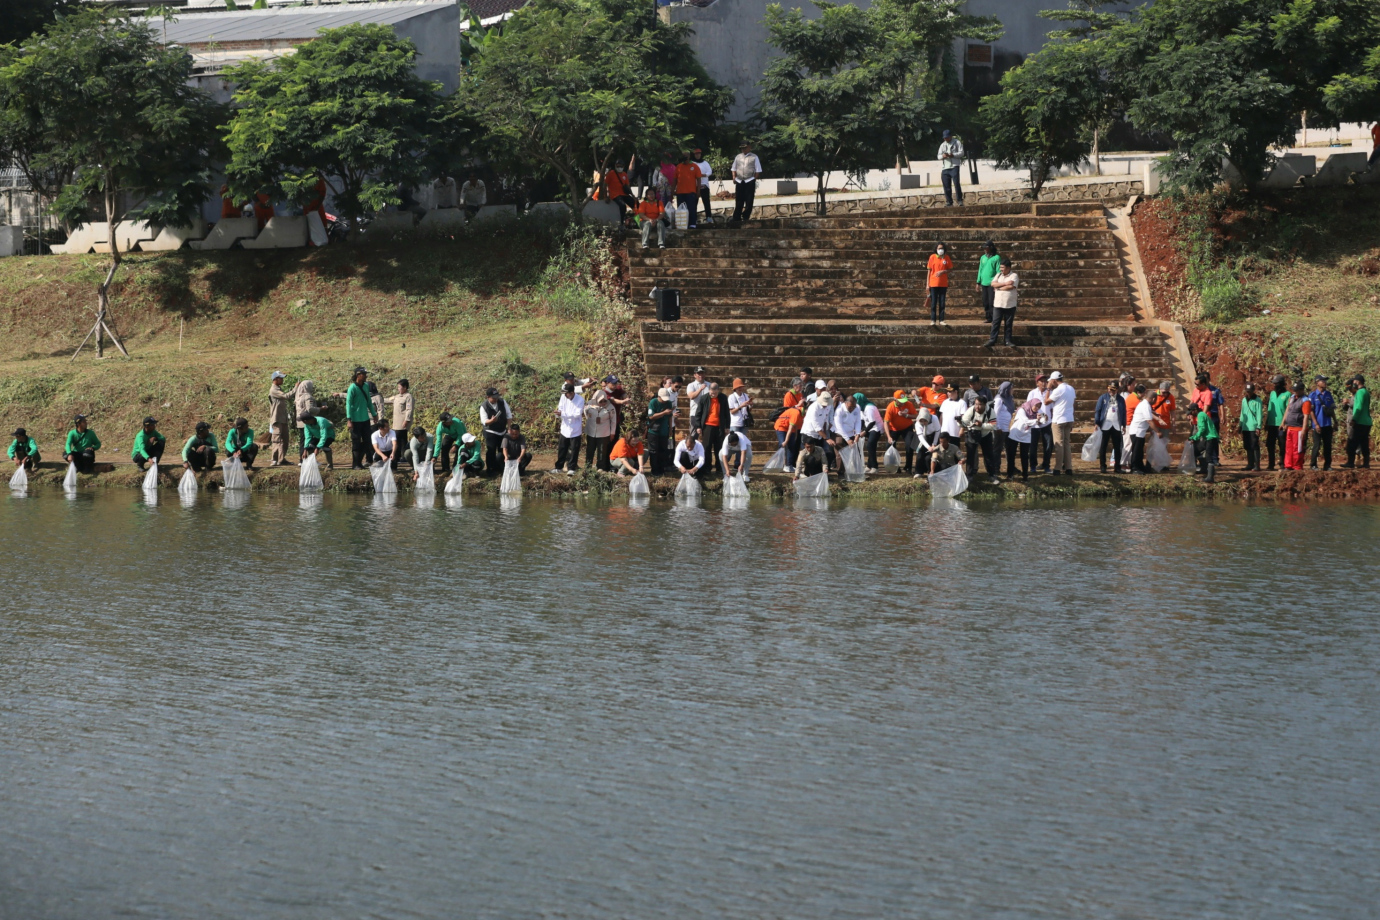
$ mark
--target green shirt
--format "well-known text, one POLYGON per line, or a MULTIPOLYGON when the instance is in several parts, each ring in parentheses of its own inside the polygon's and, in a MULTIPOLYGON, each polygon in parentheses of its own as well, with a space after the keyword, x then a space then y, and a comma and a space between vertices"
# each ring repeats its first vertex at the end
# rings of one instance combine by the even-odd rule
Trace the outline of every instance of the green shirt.
POLYGON ((335 429, 333 424, 328 418, 317 416, 303 423, 303 427, 305 438, 305 448, 325 448, 327 440, 332 440, 335 436, 335 429))
POLYGON ((672 409, 673 405, 669 402, 663 401, 658 398, 654 398, 649 402, 648 415, 649 420, 647 433, 670 436, 671 413, 669 413, 657 419, 652 419, 651 416, 664 411, 672 409))
POLYGON ((1278 427, 1283 425, 1284 414, 1289 402, 1291 394, 1287 391, 1282 393, 1270 392, 1268 399, 1265 424, 1270 427, 1278 427))
MULTIPOLYGON (((30 437, 26 439, 27 441, 27 456, 31 457, 39 452, 34 439, 30 437)), ((15 460, 17 449, 20 443, 18 439, 14 439, 8 449, 8 457, 15 460)))
POLYGON ((977 283, 982 286, 991 286, 994 279, 999 272, 1000 255, 994 254, 980 256, 977 274, 977 283))
POLYGON ((1362 386, 1356 392, 1353 399, 1352 423, 1358 425, 1371 425, 1370 400, 1368 389, 1362 386))
POLYGON ((156 431, 150 434, 141 429, 136 435, 131 454, 135 456, 152 457, 150 448, 154 446, 162 446, 166 440, 165 436, 156 431))
POLYGON ((252 429, 247 429, 245 433, 241 434, 237 428, 231 428, 225 440, 225 449, 228 454, 232 454, 237 451, 245 449, 253 443, 254 437, 254 433, 252 429))
POLYGON ((1219 437, 1218 429, 1210 414, 1200 410, 1197 421, 1197 426, 1193 435, 1193 440, 1216 439, 1219 437))
POLYGON ((183 461, 190 462, 191 458, 191 452, 204 446, 209 446, 213 454, 215 453, 216 445, 214 437, 210 435, 203 439, 194 435, 187 440, 184 446, 182 453, 183 461))
POLYGON ((467 445, 462 443, 458 454, 457 463, 464 466, 472 472, 483 469, 483 460, 481 454, 480 444, 477 439, 474 443, 467 445))
POLYGON ((346 418, 352 422, 366 422, 378 416, 369 396, 365 389, 357 383, 352 383, 346 393, 346 418))
POLYGON ((462 443, 462 438, 467 432, 466 426, 460 419, 453 417, 449 423, 439 422, 434 435, 436 444, 440 445, 444 436, 449 435, 457 445, 462 443))
POLYGON ((1242 431, 1255 432, 1261 430, 1263 419, 1263 404, 1259 396, 1243 398, 1240 413, 1240 423, 1242 431))
POLYGON ((67 436, 64 454, 80 453, 86 450, 98 450, 102 444, 93 431, 89 429, 85 432, 80 432, 73 428, 67 436))

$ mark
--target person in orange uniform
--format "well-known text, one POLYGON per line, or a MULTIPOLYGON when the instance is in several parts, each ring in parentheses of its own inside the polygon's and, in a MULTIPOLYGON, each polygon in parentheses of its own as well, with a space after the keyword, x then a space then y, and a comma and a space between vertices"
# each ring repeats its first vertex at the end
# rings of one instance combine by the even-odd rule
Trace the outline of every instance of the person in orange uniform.
POLYGON ((658 199, 654 189, 649 185, 645 190, 643 201, 637 206, 636 215, 640 222, 641 244, 644 249, 649 246, 652 232, 656 233, 658 248, 665 249, 667 222, 664 208, 658 199))
POLYGON ((947 400, 947 387, 945 378, 941 375, 937 375, 932 378, 931 386, 917 388, 916 394, 921 406, 930 409, 932 413, 937 411, 941 404, 947 400))
POLYGON ((930 308, 932 325, 947 325, 944 318, 951 271, 955 265, 948 251, 948 246, 941 240, 936 245, 935 253, 930 256, 927 264, 928 272, 928 297, 930 308))
POLYGON ((804 383, 800 378, 792 379, 790 388, 783 396, 783 406, 787 408, 793 408, 800 407, 805 401, 803 390, 804 383))
MULTIPOLYGON (((799 435, 803 425, 804 415, 800 407, 801 403, 798 401, 794 404, 789 404, 777 418, 774 425, 778 440, 779 449, 785 449, 786 463, 783 472, 789 474, 794 472, 794 461, 799 451, 799 435)), ((797 380, 793 385, 793 389, 799 386, 797 380)), ((788 399, 792 394, 788 391, 787 395, 788 399)))
POLYGON ((630 192, 629 181, 626 164, 617 162, 614 167, 608 170, 604 177, 604 184, 609 200, 618 205, 620 216, 620 223, 626 219, 627 210, 637 208, 637 202, 630 192))
POLYGON ((884 414, 884 418, 890 443, 895 444, 898 440, 905 445, 905 454, 904 473, 911 473, 914 462, 914 452, 910 437, 920 410, 908 397, 903 390, 896 390, 893 395, 893 400, 888 406, 884 414))
POLYGON ((223 184, 220 189, 220 194, 222 198, 221 219, 232 218, 236 218, 241 216, 241 208, 237 206, 233 199, 229 194, 228 184, 223 184))
POLYGON ((698 167, 690 159, 689 154, 682 154, 675 168, 675 188, 677 204, 686 207, 688 214, 688 227, 694 230, 697 226, 698 190, 701 173, 698 167))
POLYGON ((270 196, 266 193, 258 193, 255 197, 253 207, 255 218, 257 219, 258 229, 262 231, 270 218, 274 216, 274 208, 270 196))
POLYGON ((1158 430, 1166 431, 1171 429, 1173 416, 1176 406, 1175 396, 1170 391, 1170 382, 1166 380, 1160 383, 1157 391, 1151 398, 1152 411, 1159 420, 1158 430))

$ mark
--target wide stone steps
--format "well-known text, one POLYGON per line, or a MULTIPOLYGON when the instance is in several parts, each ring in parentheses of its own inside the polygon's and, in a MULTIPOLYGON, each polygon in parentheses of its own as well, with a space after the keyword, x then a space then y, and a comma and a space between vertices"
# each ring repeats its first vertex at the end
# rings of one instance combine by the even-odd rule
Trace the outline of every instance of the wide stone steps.
MULTIPOLYGON (((927 319, 930 311, 923 297, 908 299, 898 297, 885 299, 867 298, 834 299, 833 303, 817 304, 809 298, 778 296, 754 301, 710 297, 682 300, 682 316, 686 319, 827 319, 856 320, 864 318, 889 321, 927 319)), ((1022 302, 1017 314, 1018 319, 1105 321, 1127 321, 1133 318, 1133 306, 1128 298, 1080 298, 1073 300, 1049 298, 1022 302)), ((945 311, 949 321, 982 319, 982 309, 975 304, 955 303, 952 297, 945 311)), ((650 319, 654 317, 654 308, 638 307, 634 314, 639 318, 650 319)))

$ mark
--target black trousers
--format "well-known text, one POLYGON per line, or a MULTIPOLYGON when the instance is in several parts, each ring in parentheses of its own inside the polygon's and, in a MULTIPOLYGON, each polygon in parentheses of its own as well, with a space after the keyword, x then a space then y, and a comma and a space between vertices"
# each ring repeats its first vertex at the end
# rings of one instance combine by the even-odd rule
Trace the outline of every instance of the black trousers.
MULTIPOLYGON (((534 456, 529 452, 523 456, 519 463, 519 475, 524 475, 534 456)), ((498 470, 500 474, 506 469, 506 455, 500 454, 503 460, 499 465, 498 470)))
POLYGON ((1243 446, 1246 454, 1246 470, 1259 470, 1261 456, 1259 431, 1242 431, 1243 446))
POLYGON ((486 431, 482 433, 486 444, 485 466, 486 475, 493 476, 501 475, 504 469, 504 464, 500 459, 500 450, 503 436, 486 431))
POLYGON ((653 476, 658 476, 672 469, 669 441, 669 435, 648 432, 651 471, 653 476))
POLYGON ((95 454, 95 450, 88 450, 78 453, 71 453, 70 460, 75 463, 79 472, 88 474, 94 472, 95 454))
POLYGON ((929 287, 928 296, 932 321, 944 321, 945 313, 948 287, 929 287))
POLYGON ((1130 468, 1132 472, 1138 472, 1145 473, 1150 471, 1146 468, 1145 459, 1145 445, 1146 441, 1145 437, 1131 435, 1131 453, 1130 468))
POLYGON ((993 318, 993 314, 995 299, 995 289, 990 285, 981 285, 980 295, 984 311, 985 320, 990 323, 993 318))
POLYGON ((711 194, 709 186, 704 186, 699 189, 699 196, 702 207, 704 219, 708 222, 712 222, 711 194))
POLYGON ((1015 312, 1014 308, 993 309, 989 318, 991 322, 989 344, 994 346, 997 342, 1000 334, 1004 330, 1004 341, 1010 345, 1013 341, 1013 328, 1015 312))
POLYGON ((899 452, 904 451, 904 461, 903 468, 905 472, 911 472, 914 462, 914 450, 909 439, 915 434, 913 428, 900 431, 890 429, 890 434, 894 440, 899 452))
POLYGON ((1312 441, 1311 445, 1310 468, 1317 468, 1319 452, 1321 448, 1323 458, 1323 470, 1331 469, 1333 440, 1335 426, 1328 426, 1317 429, 1310 433, 1312 441))
POLYGON ((611 438, 590 436, 586 439, 586 455, 585 460, 586 466, 594 467, 603 471, 611 471, 609 456, 612 446, 611 438))
POLYGON ((983 437, 986 468, 989 475, 995 478, 1001 474, 1002 458, 1005 448, 1006 432, 997 430, 983 437))
POLYGON ((1209 467, 1217 467, 1220 461, 1219 452, 1220 442, 1218 438, 1205 438, 1194 442, 1196 455, 1200 471, 1206 474, 1209 467))
POLYGON ((1102 440, 1099 453, 1099 460, 1101 471, 1106 473, 1107 467, 1107 455, 1110 448, 1113 454, 1113 470, 1120 465, 1123 453, 1122 432, 1114 429, 1102 430, 1102 440))
POLYGON ((41 462, 41 453, 36 451, 30 455, 26 449, 17 447, 14 459, 23 464, 26 469, 34 471, 41 462))
POLYGON ((570 473, 578 470, 579 455, 582 436, 578 435, 573 437, 558 436, 558 454, 555 469, 559 470, 564 466, 570 473))
POLYGON ((458 461, 459 444, 453 436, 446 434, 441 437, 438 453, 441 465, 441 473, 446 474, 451 471, 452 463, 458 461), (455 451, 455 461, 452 461, 452 451, 455 451))
POLYGON ((240 449, 241 461, 244 466, 248 467, 252 467, 259 452, 259 445, 255 444, 250 444, 245 447, 240 449))
POLYGON ((951 167, 941 170, 941 179, 945 194, 947 204, 952 205, 956 194, 959 205, 963 204, 963 193, 961 185, 960 167, 951 167))
POLYGON ((1045 426, 1044 428, 1031 428, 1032 440, 1032 466, 1034 466, 1034 449, 1038 442, 1041 458, 1039 467, 1041 471, 1046 472, 1050 470, 1051 457, 1053 452, 1053 431, 1052 426, 1045 426))
POLYGON ((199 472, 213 470, 216 464, 216 452, 208 447, 193 449, 186 458, 193 471, 199 472))
POLYGON ((1008 463, 1008 477, 1014 477, 1016 473, 1015 464, 1017 456, 1019 458, 1020 468, 1020 474, 1023 480, 1028 477, 1029 471, 1033 465, 1033 457, 1032 442, 1016 442, 1008 437, 1007 443, 1008 463))
MULTIPOLYGON (((700 440, 703 445, 705 453, 705 463, 701 472, 706 474, 716 469, 722 472, 719 456, 719 452, 723 444, 726 429, 720 427, 707 425, 702 427, 700 434, 700 440)), ((672 466, 668 458, 666 466, 672 466)))
POLYGON ((372 445, 370 439, 373 432, 372 422, 364 421, 352 423, 350 428, 352 460, 352 468, 361 469, 371 460, 373 454, 372 445))
POLYGON ((1363 466, 1368 468, 1370 464, 1370 447, 1371 425, 1360 425, 1352 425, 1352 431, 1348 438, 1346 448, 1348 465, 1355 465, 1358 454, 1363 458, 1363 466))
POLYGON ((865 447, 867 458, 867 467, 874 470, 878 469, 877 448, 881 433, 879 430, 874 429, 867 432, 865 439, 865 447))
POLYGON ((1285 452, 1285 429, 1281 426, 1267 426, 1265 430, 1266 434, 1266 446, 1268 454, 1268 467, 1270 471, 1276 469, 1276 449, 1278 448, 1280 465, 1282 466, 1285 452))
POLYGON ((148 456, 142 453, 136 452, 132 454, 132 459, 139 469, 143 470, 146 464, 153 460, 158 460, 160 464, 166 447, 166 442, 150 447, 148 456))
POLYGON ((735 205, 731 220, 736 222, 750 220, 755 197, 756 179, 749 181, 735 183, 735 205))

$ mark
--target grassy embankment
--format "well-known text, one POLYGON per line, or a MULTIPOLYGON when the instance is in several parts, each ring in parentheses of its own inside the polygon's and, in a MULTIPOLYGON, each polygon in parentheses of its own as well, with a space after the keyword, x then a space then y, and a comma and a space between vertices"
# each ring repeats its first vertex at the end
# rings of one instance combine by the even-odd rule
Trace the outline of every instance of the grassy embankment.
MULTIPOLYGON (((316 250, 200 252, 130 255, 113 293, 113 323, 132 354, 126 359, 107 344, 106 359, 98 361, 89 346, 74 362, 68 360, 93 322, 94 291, 110 262, 101 254, 0 259, 0 424, 6 436, 18 425, 28 428, 48 460, 57 460, 74 412, 86 413, 104 443, 100 460, 125 460, 142 417, 154 414, 167 437, 180 446, 198 420, 207 420, 220 438, 235 415, 246 415, 263 443, 271 371, 284 370, 290 387, 303 378, 316 380, 318 397, 345 390, 353 366, 366 365, 386 396, 400 377, 410 378, 421 422, 431 428, 442 410, 456 411, 474 428, 484 388, 500 386, 538 446, 554 437, 553 406, 561 372, 618 373, 634 382, 640 373, 640 349, 627 310, 590 283, 591 268, 608 270, 608 256, 589 238, 563 238, 558 228, 524 224, 508 230, 316 250)), ((327 413, 340 421, 344 401, 334 400, 327 413)))

